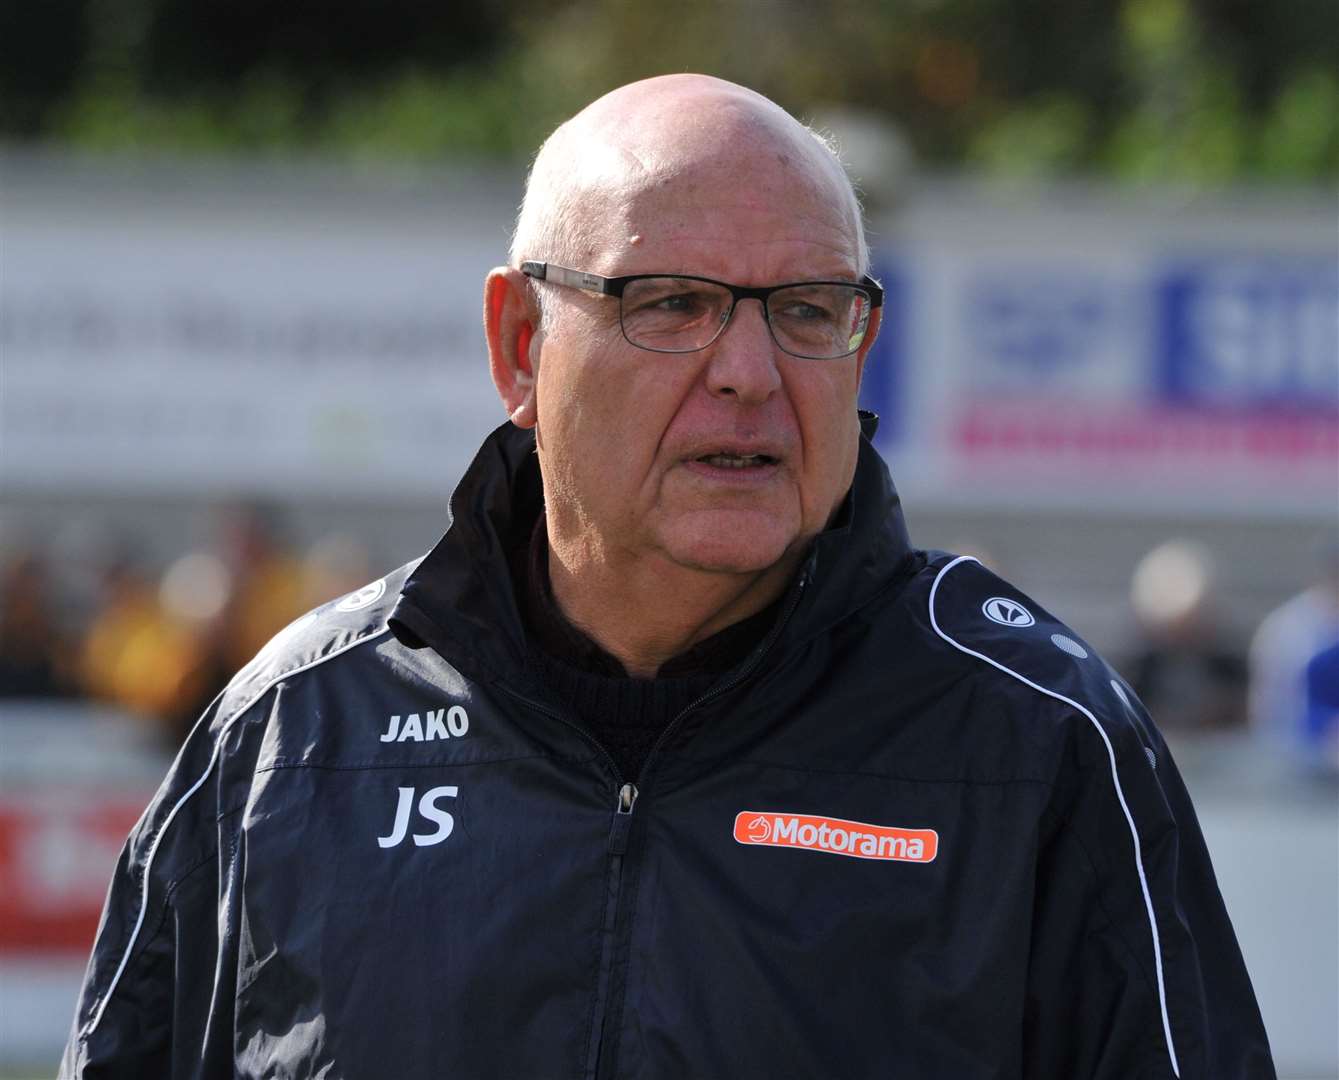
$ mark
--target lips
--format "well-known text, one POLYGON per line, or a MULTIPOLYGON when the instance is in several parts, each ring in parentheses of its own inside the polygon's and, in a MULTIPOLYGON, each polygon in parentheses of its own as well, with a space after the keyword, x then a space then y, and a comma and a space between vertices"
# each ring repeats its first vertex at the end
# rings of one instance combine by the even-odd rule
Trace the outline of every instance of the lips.
POLYGON ((710 466, 716 468, 741 470, 782 464, 787 456, 788 439, 736 432, 728 433, 706 434, 680 444, 678 454, 681 461, 710 466))
POLYGON ((714 467, 732 469, 746 469, 774 464, 777 459, 771 455, 762 453, 753 453, 743 454, 724 451, 697 456, 694 460, 714 467))

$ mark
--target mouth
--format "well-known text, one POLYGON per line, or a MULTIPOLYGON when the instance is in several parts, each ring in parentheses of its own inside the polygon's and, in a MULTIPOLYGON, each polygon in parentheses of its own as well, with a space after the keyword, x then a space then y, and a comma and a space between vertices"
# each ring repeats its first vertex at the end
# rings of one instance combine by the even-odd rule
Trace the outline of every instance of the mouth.
POLYGON ((728 451, 720 451, 699 456, 692 460, 717 468, 743 470, 765 467, 776 464, 777 459, 771 455, 759 453, 742 454, 728 451))

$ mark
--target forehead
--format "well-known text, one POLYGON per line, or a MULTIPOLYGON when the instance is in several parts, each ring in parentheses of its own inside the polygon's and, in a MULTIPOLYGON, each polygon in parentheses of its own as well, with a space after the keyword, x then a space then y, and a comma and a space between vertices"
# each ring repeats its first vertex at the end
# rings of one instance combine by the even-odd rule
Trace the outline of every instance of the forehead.
POLYGON ((764 284, 785 279, 854 274, 859 260, 855 226, 842 204, 802 185, 757 181, 750 183, 699 183, 671 182, 627 195, 612 213, 606 215, 601 226, 598 259, 611 262, 609 273, 669 272, 706 274, 745 284, 764 284))
POLYGON ((623 156, 624 169, 601 185, 601 197, 591 202, 597 216, 591 233, 593 256, 607 273, 635 273, 653 270, 702 273, 744 282, 756 276, 762 284, 782 277, 854 274, 859 260, 859 223, 851 196, 835 161, 825 160, 827 152, 806 134, 801 136, 813 146, 754 132, 739 137, 719 139, 691 154, 667 155, 646 168, 647 157, 623 156))

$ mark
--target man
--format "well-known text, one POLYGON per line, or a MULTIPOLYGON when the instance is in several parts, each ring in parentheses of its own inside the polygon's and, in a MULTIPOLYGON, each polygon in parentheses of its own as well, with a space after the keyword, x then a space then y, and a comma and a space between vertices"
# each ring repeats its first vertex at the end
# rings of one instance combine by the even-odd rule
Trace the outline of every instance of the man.
POLYGON ((1339 534, 1326 538, 1320 550, 1320 572, 1312 585, 1267 614, 1251 639, 1249 658, 1250 688, 1250 722, 1255 730, 1307 770, 1339 771, 1339 729, 1333 730, 1323 706, 1326 662, 1317 663, 1314 682, 1309 668, 1339 642, 1339 534))
POLYGON ((1263 1028, 1191 809, 1163 743, 1129 692, 1071 632, 972 561, 913 551, 886 471, 859 428, 856 388, 881 316, 852 189, 830 152, 777 106, 742 88, 696 75, 634 83, 599 100, 551 136, 533 166, 510 265, 488 275, 485 321, 492 374, 511 421, 487 440, 453 496, 451 529, 426 558, 296 623, 245 669, 198 727, 128 846, 111 893, 63 1069, 75 1076, 616 1077, 1233 1078, 1273 1076, 1263 1028))

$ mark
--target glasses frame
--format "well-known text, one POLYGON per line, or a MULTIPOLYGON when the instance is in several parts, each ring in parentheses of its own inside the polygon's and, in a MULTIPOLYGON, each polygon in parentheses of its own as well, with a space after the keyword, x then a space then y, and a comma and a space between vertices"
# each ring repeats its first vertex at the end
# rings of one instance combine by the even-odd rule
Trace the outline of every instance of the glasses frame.
POLYGON ((761 303, 769 334, 776 345, 786 354, 800 359, 821 360, 837 360, 853 355, 865 344, 865 336, 855 348, 834 356, 813 356, 792 352, 779 341, 772 326, 768 302, 773 293, 791 288, 815 285, 832 285, 858 289, 868 294, 871 310, 881 308, 884 300, 884 288, 866 273, 858 282, 829 280, 801 281, 761 287, 747 287, 696 275, 649 273, 609 277, 541 261, 523 261, 520 266, 521 272, 530 278, 596 294, 620 298, 620 328, 625 339, 633 346, 647 351, 670 354, 684 354, 705 350, 718 339, 728 326, 740 300, 755 299, 761 303), (622 297, 628 285, 640 280, 665 278, 701 282, 725 288, 732 295, 731 305, 712 338, 700 346, 684 349, 662 349, 646 346, 630 339, 623 324, 622 297))

